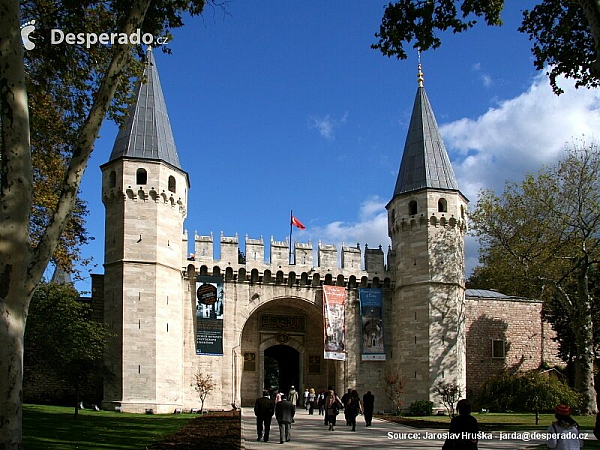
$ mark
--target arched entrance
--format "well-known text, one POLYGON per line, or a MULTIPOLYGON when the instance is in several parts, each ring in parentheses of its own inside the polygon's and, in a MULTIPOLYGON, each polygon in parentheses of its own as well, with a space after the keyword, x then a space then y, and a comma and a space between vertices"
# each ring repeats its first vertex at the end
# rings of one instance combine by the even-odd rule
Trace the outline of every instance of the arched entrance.
POLYGON ((286 393, 292 384, 299 393, 309 388, 321 389, 333 383, 337 370, 323 358, 323 333, 322 306, 300 299, 282 298, 264 303, 249 316, 244 325, 240 341, 240 350, 244 363, 240 373, 240 401, 243 406, 251 406, 262 393, 263 388, 277 388, 286 393))
POLYGON ((264 388, 269 390, 276 389, 282 392, 287 392, 291 386, 299 386, 299 359, 300 353, 292 347, 279 344, 265 349, 264 354, 264 370, 263 374, 264 388))

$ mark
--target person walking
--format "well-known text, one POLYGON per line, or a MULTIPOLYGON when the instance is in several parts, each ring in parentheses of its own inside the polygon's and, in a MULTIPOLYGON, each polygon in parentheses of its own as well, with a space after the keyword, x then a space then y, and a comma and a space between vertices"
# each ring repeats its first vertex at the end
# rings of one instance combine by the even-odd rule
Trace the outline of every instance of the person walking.
POLYGON ((567 450, 580 450, 583 446, 583 441, 579 439, 579 425, 571 416, 571 410, 569 406, 565 405, 557 405, 555 408, 555 416, 557 420, 550 425, 547 430, 548 434, 547 445, 548 449, 567 450))
POLYGON ((347 403, 350 398, 352 391, 353 390, 349 388, 347 392, 342 396, 341 401, 344 406, 344 414, 347 426, 351 424, 350 423, 349 417, 345 408, 345 407, 347 403))
POLYGON ((275 405, 269 396, 269 390, 263 390, 263 396, 257 399, 254 407, 254 411, 257 421, 257 441, 260 441, 263 437, 263 428, 264 430, 264 442, 268 442, 272 417, 274 413, 275 405))
POLYGON ((309 390, 308 388, 304 390, 303 397, 303 407, 307 410, 309 409, 308 400, 309 390))
POLYGON ((308 398, 308 405, 309 415, 313 415, 313 413, 317 397, 314 388, 310 388, 308 398))
POLYGON ((374 409, 374 397, 370 390, 363 397, 363 408, 365 421, 367 427, 371 426, 374 409))
POLYGON ((356 418, 360 412, 362 414, 362 405, 357 391, 353 390, 350 397, 345 406, 346 417, 347 417, 352 427, 352 431, 356 431, 356 418))
POLYGON ((471 414, 471 405, 468 400, 462 399, 457 404, 457 408, 459 415, 452 418, 449 430, 449 435, 454 436, 447 438, 441 450, 477 450, 477 435, 479 431, 477 420, 471 414))
POLYGON ((293 423, 294 411, 292 407, 292 403, 286 399, 285 395, 282 395, 282 400, 276 404, 275 409, 275 415, 278 422, 280 435, 280 444, 291 441, 291 424, 293 423))
POLYGON ((326 416, 325 420, 326 424, 329 424, 329 430, 334 432, 336 423, 336 418, 339 413, 339 409, 343 406, 341 399, 337 396, 333 390, 329 390, 327 397, 325 401, 325 408, 326 416))
POLYGON ((317 402, 319 409, 319 415, 325 415, 325 409, 324 407, 325 403, 325 399, 327 395, 327 390, 323 389, 319 393, 317 397, 317 402))
MULTIPOLYGON (((298 404, 298 400, 299 398, 298 393, 295 389, 294 385, 292 385, 289 391, 287 396, 288 400, 292 405, 293 412, 293 416, 295 415, 296 409, 296 405, 298 404)), ((292 423, 294 423, 294 420, 292 420, 292 423)))

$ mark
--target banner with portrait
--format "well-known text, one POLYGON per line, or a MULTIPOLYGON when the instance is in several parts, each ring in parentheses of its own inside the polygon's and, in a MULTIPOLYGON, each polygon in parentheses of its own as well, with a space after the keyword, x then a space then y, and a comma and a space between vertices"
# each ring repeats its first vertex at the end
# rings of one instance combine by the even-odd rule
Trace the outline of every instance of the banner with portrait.
POLYGON ((196 280, 196 288, 195 292, 196 302, 196 319, 197 323, 196 336, 196 355, 223 355, 223 315, 224 311, 223 298, 223 278, 210 276, 198 276, 196 280))
POLYGON ((324 295, 323 304, 324 330, 324 359, 345 360, 346 355, 345 350, 345 309, 346 291, 344 287, 324 285, 323 290, 324 295))
POLYGON ((376 360, 379 361, 386 359, 384 344, 383 319, 382 308, 382 293, 381 289, 371 288, 359 288, 359 294, 361 317, 361 331, 362 361, 376 360))

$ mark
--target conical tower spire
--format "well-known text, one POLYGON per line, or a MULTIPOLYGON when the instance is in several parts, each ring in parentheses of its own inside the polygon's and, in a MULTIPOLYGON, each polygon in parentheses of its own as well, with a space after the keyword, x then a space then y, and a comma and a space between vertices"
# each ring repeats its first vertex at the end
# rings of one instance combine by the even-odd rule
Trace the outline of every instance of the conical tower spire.
POLYGON ((136 90, 136 100, 130 111, 124 127, 120 129, 110 157, 111 161, 120 157, 126 157, 161 160, 181 170, 181 168, 161 86, 156 65, 150 46, 146 56, 146 66, 144 72, 144 82, 139 84, 136 90))
POLYGON ((423 74, 420 62, 418 68, 418 88, 414 104, 410 123, 398 176, 394 191, 394 196, 401 194, 426 188, 431 188, 458 191, 458 185, 433 112, 423 85, 423 74))

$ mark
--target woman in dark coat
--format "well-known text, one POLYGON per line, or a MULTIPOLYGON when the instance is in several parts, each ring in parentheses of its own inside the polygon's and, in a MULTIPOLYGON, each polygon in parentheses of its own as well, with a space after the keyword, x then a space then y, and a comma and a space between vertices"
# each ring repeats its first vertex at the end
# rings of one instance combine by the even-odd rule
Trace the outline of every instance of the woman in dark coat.
POLYGON ((352 427, 352 431, 356 431, 356 418, 360 412, 362 414, 362 405, 357 391, 353 390, 347 403, 345 406, 345 409, 349 423, 352 427))

